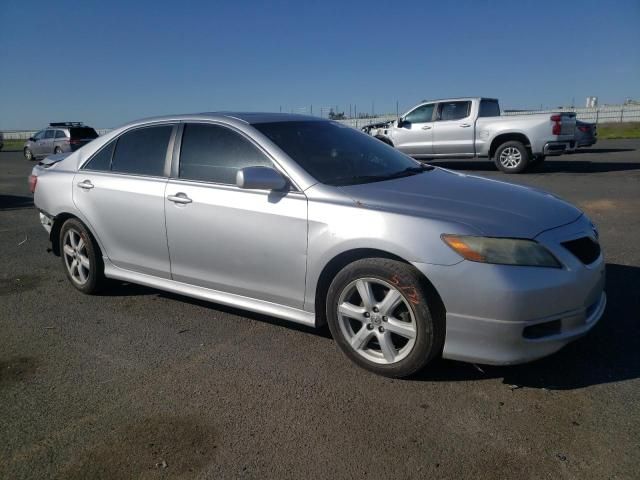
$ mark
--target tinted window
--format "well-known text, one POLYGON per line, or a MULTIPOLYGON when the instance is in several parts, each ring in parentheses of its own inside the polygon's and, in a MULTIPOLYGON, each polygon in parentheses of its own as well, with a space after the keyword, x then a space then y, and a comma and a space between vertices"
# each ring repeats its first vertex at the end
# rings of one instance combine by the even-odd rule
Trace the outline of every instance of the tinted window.
POLYGON ((94 139, 98 137, 97 132, 93 128, 89 127, 74 127, 70 129, 71 139, 94 139))
POLYGON ((441 103, 439 108, 440 112, 439 116, 439 120, 445 121, 448 120, 456 120, 465 118, 469 115, 471 102, 469 101, 461 101, 457 102, 453 102, 441 103))
POLYGON ((227 184, 235 184, 238 169, 250 166, 262 166, 273 167, 271 161, 253 145, 239 134, 227 128, 218 126, 201 124, 189 124, 185 126, 181 148, 179 174, 180 178, 227 184))
POLYGON ((312 176, 322 183, 333 185, 348 185, 373 182, 421 173, 423 170, 418 163, 395 149, 372 137, 349 127, 334 122, 322 121, 292 121, 290 122, 260 123, 252 125, 267 136, 312 176))
POLYGON ((163 176, 168 144, 173 126, 165 125, 161 126, 146 127, 133 130, 122 135, 118 139, 112 161, 112 171, 126 173, 154 176, 163 176))
POLYGON ((480 103, 479 113, 478 117, 491 117, 500 116, 500 110, 499 106, 498 101, 494 100, 489 100, 483 99, 480 103))
POLYGON ((53 138, 54 136, 54 130, 49 130, 49 129, 45 131, 45 139, 53 138))
POLYGON ((44 138, 45 131, 43 130, 36 133, 33 138, 37 140, 44 138))
POLYGON ((66 135, 64 131, 60 130, 56 130, 55 134, 55 138, 66 138, 66 135))
POLYGON ((97 153, 84 165, 83 169, 95 170, 100 171, 109 171, 111 166, 111 162, 112 156, 116 142, 113 141, 104 147, 97 153))
POLYGON ((405 116, 405 121, 411 123, 420 123, 431 122, 434 108, 434 104, 428 104, 417 108, 405 116))

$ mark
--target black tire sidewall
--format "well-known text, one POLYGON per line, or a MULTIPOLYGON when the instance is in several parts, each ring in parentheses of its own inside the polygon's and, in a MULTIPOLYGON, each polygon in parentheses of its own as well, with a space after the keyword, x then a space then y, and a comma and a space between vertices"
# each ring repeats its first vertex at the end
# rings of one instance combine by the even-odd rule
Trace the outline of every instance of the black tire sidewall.
POLYGON ((84 293, 89 294, 97 292, 102 285, 103 275, 103 263, 101 255, 94 238, 85 226, 78 220, 74 218, 65 221, 60 230, 59 242, 60 248, 60 254, 64 271, 69 281, 75 288, 84 293), (91 267, 89 273, 89 279, 85 284, 81 285, 77 284, 72 278, 68 270, 63 249, 64 247, 64 237, 67 231, 72 228, 79 232, 86 245, 87 253, 91 267))
POLYGON ((530 156, 528 151, 524 144, 518 141, 509 141, 499 146, 495 154, 494 162, 499 170, 505 173, 520 173, 526 170, 530 163, 530 156), (503 166, 500 161, 500 156, 503 150, 510 147, 513 147, 518 149, 521 155, 521 161, 516 167, 510 168, 503 166))
POLYGON ((348 265, 339 272, 332 282, 327 293, 326 312, 328 323, 333 337, 342 351, 355 363, 365 369, 381 375, 397 378, 409 376, 420 370, 433 358, 441 353, 444 340, 444 326, 435 321, 428 307, 429 303, 428 295, 423 287, 420 276, 413 267, 402 262, 383 258, 370 258, 356 261, 348 265), (412 309, 416 322, 417 335, 415 344, 409 355, 402 360, 390 365, 377 364, 366 359, 353 350, 341 331, 337 311, 337 303, 341 293, 346 286, 357 278, 377 278, 395 286, 403 295, 412 309))

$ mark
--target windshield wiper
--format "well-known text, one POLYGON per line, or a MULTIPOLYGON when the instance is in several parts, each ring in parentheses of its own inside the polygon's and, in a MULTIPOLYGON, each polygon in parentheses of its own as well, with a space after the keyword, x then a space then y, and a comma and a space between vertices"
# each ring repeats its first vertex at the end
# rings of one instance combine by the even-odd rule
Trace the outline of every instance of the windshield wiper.
POLYGON ((434 166, 422 164, 418 166, 410 167, 392 174, 386 176, 386 178, 398 178, 412 175, 421 173, 425 171, 429 171, 434 169, 434 166))
POLYGON ((404 177, 413 175, 432 170, 436 167, 429 165, 422 164, 418 166, 409 167, 394 173, 379 175, 363 175, 337 179, 332 183, 337 186, 344 185, 358 184, 375 182, 404 177))

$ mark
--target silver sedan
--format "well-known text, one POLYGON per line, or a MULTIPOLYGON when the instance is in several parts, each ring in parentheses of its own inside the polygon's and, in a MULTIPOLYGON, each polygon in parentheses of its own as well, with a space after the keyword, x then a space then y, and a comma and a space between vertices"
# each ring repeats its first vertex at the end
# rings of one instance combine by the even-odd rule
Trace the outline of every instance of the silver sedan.
POLYGON ((120 127, 71 154, 49 157, 34 168, 30 181, 41 219, 72 286, 89 295, 104 287, 106 278, 127 281, 316 326, 327 323, 340 349, 359 366, 386 376, 405 377, 421 369, 436 356, 487 364, 511 364, 529 361, 552 353, 592 328, 605 310, 604 263, 595 226, 580 210, 550 194, 538 190, 426 166, 363 133, 340 124, 311 117, 276 114, 226 113, 171 116, 143 120, 120 127))

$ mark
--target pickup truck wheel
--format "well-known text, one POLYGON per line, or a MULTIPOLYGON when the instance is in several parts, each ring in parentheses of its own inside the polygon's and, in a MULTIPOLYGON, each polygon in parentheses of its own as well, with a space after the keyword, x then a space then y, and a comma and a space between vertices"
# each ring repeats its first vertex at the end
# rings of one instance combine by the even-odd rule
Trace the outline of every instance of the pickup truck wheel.
POLYGON ((521 173, 530 165, 530 156, 528 151, 522 143, 518 141, 509 141, 499 146, 495 154, 494 161, 498 169, 505 173, 521 173))

